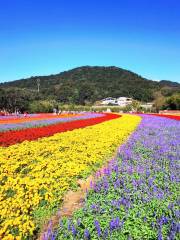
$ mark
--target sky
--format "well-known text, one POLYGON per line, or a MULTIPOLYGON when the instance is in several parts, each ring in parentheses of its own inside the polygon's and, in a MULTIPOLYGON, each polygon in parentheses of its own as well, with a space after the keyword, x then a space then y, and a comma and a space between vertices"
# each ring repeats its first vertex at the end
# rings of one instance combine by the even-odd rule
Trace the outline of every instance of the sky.
POLYGON ((88 65, 95 66, 116 66, 133 71, 146 78, 156 80, 168 80, 180 82, 180 0, 95 0, 30 0, 0 0, 0 82, 8 81, 35 76, 55 74, 75 67, 88 65))

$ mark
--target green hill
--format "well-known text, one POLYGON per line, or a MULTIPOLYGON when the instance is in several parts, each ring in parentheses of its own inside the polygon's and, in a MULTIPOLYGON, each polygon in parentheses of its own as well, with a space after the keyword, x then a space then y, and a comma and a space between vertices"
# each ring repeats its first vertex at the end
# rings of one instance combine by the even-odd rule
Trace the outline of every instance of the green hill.
POLYGON ((108 67, 101 67, 97 66, 93 67, 89 66, 83 66, 59 73, 60 74, 45 76, 37 76, 10 82, 0 83, 0 99, 1 103, 0 108, 9 104, 8 101, 12 100, 17 103, 22 100, 25 109, 29 102, 36 100, 54 100, 63 103, 85 104, 89 103, 93 103, 96 101, 106 97, 118 97, 123 96, 130 97, 145 102, 154 100, 154 92, 161 92, 165 96, 170 96, 175 93, 180 92, 180 84, 164 80, 159 82, 146 79, 135 73, 114 66, 108 67), (37 92, 37 79, 40 79, 40 93, 37 92))

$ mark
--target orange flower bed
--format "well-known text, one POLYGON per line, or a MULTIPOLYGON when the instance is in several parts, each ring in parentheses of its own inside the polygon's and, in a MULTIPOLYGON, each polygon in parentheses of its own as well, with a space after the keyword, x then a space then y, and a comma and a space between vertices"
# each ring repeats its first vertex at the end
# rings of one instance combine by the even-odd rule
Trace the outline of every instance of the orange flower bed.
POLYGON ((4 124, 7 123, 5 124, 15 123, 28 122, 38 120, 49 119, 54 118, 52 119, 57 118, 71 117, 74 116, 80 116, 83 114, 63 114, 59 115, 45 114, 40 114, 40 115, 32 117, 18 117, 6 119, 2 119, 0 120, 0 124, 4 124))

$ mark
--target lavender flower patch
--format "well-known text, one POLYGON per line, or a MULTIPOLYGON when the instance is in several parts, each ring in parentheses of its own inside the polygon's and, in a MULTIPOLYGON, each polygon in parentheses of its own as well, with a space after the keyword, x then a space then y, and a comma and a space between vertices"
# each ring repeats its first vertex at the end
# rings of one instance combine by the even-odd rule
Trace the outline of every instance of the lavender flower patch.
MULTIPOLYGON (((16 115, 12 115, 0 116, 0 120, 13 119, 15 118, 18 119, 24 118, 24 114, 19 114, 18 116, 16 115)), ((37 113, 33 114, 28 114, 28 118, 33 117, 35 117, 39 115, 40 114, 35 114, 37 113)))
POLYGON ((179 179, 180 167, 179 165, 180 155, 179 141, 180 137, 180 122, 174 120, 157 117, 142 116, 143 119, 137 130, 132 134, 128 142, 120 147, 117 158, 111 161, 108 168, 104 169, 104 176, 97 172, 97 181, 91 184, 92 188, 87 194, 84 208, 76 211, 71 219, 63 218, 60 222, 59 227, 56 232, 49 228, 48 236, 43 239, 110 239, 114 240, 119 239, 166 239, 171 240, 176 239, 180 239, 180 226, 179 222, 180 218, 180 197, 180 177, 179 179))

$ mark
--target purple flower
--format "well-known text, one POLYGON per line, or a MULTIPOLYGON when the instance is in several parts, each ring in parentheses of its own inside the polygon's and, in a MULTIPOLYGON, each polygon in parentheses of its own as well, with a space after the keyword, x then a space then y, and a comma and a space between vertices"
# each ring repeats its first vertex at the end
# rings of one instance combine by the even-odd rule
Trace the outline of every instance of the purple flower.
POLYGON ((92 181, 90 181, 90 187, 92 190, 94 186, 92 181))
POLYGON ((158 234, 158 240, 163 240, 162 232, 161 229, 159 229, 158 234))
POLYGON ((110 231, 112 231, 120 227, 120 221, 119 217, 116 218, 111 220, 109 224, 110 231))
POLYGON ((103 186, 105 191, 108 191, 109 187, 109 185, 108 181, 106 177, 104 177, 103 186))
POLYGON ((88 240, 90 239, 90 234, 88 229, 85 229, 84 234, 84 238, 88 240))
POLYGON ((94 223, 98 236, 99 238, 101 235, 101 228, 98 220, 95 220, 94 223))
POLYGON ((103 235, 103 239, 109 238, 108 237, 109 233, 107 227, 104 231, 103 235))
POLYGON ((77 231, 74 225, 72 225, 72 229, 71 229, 73 236, 76 236, 77 235, 77 231))

